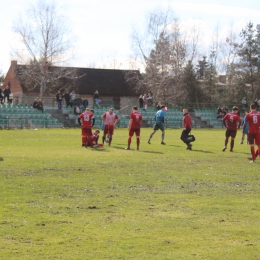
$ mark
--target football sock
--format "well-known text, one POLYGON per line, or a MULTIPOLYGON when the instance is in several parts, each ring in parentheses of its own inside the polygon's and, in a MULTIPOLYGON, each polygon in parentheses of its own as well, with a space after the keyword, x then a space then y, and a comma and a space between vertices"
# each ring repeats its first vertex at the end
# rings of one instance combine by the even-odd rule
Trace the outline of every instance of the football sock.
POLYGON ((82 144, 86 144, 86 136, 82 136, 82 144))
POLYGON ((137 138, 137 148, 139 148, 140 140, 140 138, 137 138))
POLYGON ((130 147, 131 142, 131 138, 128 138, 128 147, 130 147))
POLYGON ((88 142, 91 147, 93 147, 92 138, 90 135, 88 138, 88 142))
POLYGON ((255 151, 254 146, 251 146, 251 149, 252 159, 255 160, 255 151))
POLYGON ((162 141, 164 141, 164 134, 162 134, 162 141))
POLYGON ((109 139, 109 146, 111 144, 112 140, 112 136, 110 136, 109 139))
POLYGON ((231 140, 230 147, 231 150, 233 150, 234 144, 234 140, 231 140))
POLYGON ((149 138, 149 142, 152 137, 153 137, 154 133, 151 133, 150 137, 149 138))
POLYGON ((102 141, 104 145, 105 137, 106 136, 102 136, 102 141))
POLYGON ((226 138, 225 141, 225 148, 227 146, 228 142, 228 138, 226 138))
POLYGON ((255 153, 255 158, 257 158, 257 156, 258 156, 260 151, 260 147, 259 146, 255 153))
POLYGON ((244 142, 244 136, 242 136, 241 142, 244 142))

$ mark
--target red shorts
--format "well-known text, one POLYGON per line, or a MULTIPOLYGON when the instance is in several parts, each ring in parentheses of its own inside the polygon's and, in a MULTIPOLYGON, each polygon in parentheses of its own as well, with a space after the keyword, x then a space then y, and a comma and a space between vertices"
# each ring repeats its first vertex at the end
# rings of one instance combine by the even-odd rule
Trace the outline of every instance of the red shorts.
POLYGON ((109 135, 113 135, 114 129, 114 125, 105 125, 104 128, 104 135, 109 134, 109 135))
POLYGON ((260 144, 260 134, 258 133, 252 134, 248 133, 248 141, 250 145, 253 145, 254 144, 259 146, 260 144))
POLYGON ((134 134, 135 132, 136 136, 140 136, 140 128, 130 128, 129 132, 129 136, 131 136, 131 138, 134 134))
POLYGON ((82 136, 92 136, 92 132, 91 128, 82 128, 82 136))
POLYGON ((235 138, 237 133, 237 130, 227 129, 226 132, 226 137, 230 137, 231 136, 233 138, 235 138))

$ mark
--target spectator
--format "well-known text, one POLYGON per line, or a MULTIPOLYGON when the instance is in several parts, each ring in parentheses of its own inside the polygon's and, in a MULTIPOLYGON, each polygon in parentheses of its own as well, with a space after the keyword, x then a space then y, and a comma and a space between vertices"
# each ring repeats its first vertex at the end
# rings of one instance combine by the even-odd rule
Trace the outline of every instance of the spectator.
POLYGON ((0 87, 0 88, 0 103, 2 103, 3 97, 2 92, 3 94, 2 87, 0 87))
POLYGON ((70 94, 70 106, 72 107, 74 103, 75 98, 76 100, 76 95, 75 91, 72 91, 70 94))
POLYGON ((221 119, 225 116, 227 112, 227 107, 226 109, 223 105, 223 107, 219 107, 217 111, 217 119, 221 119))
POLYGON ((37 109, 42 111, 43 114, 43 109, 44 111, 43 106, 42 99, 40 99, 39 98, 38 103, 37 109))
POLYGON ((84 109, 85 110, 88 106, 88 101, 86 97, 85 97, 82 102, 84 109))
POLYGON ((5 89, 3 91, 4 96, 3 98, 4 102, 3 100, 4 103, 7 96, 7 101, 9 104, 9 97, 11 92, 10 91, 9 86, 5 87, 5 89))
POLYGON ((161 109, 161 103, 159 102, 156 107, 156 109, 157 111, 161 109))
POLYGON ((80 115, 81 113, 81 111, 78 105, 76 104, 74 108, 74 114, 76 115, 80 115))
POLYGON ((243 97, 242 101, 241 101, 243 109, 246 109, 247 108, 247 104, 246 97, 243 97))
POLYGON ((58 91, 56 95, 56 100, 58 105, 58 109, 62 109, 62 99, 63 97, 60 91, 58 91))
POLYGON ((150 108, 152 106, 153 102, 152 98, 153 100, 153 98, 150 92, 149 92, 147 97, 148 105, 150 108))
POLYGON ((143 108, 143 96, 141 94, 139 97, 139 104, 140 108, 143 108))
POLYGON ((101 101, 99 97, 99 93, 98 90, 96 90, 93 97, 94 101, 94 103, 93 108, 95 104, 97 107, 100 107, 100 103, 101 101))
POLYGON ((65 98, 66 105, 66 109, 70 104, 70 100, 71 98, 69 93, 68 90, 66 90, 64 95, 63 96, 64 100, 65 98))
POLYGON ((144 94, 143 99, 144 108, 142 109, 145 111, 147 111, 146 108, 147 110, 148 102, 146 94, 144 94))
POLYGON ((36 98, 33 103, 32 106, 33 108, 38 109, 38 98, 36 98))
POLYGON ((13 101, 13 94, 14 93, 10 92, 9 99, 9 103, 10 105, 13 101))

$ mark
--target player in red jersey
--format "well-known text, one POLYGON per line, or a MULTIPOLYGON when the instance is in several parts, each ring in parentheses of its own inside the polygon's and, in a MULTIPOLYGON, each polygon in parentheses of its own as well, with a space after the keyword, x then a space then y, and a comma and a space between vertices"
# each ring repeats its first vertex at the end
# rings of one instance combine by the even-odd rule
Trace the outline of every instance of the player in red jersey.
POLYGON ((129 132, 128 145, 128 147, 124 149, 129 150, 130 150, 131 140, 135 132, 137 145, 137 150, 139 150, 140 140, 140 131, 142 120, 142 116, 138 111, 138 110, 137 106, 133 106, 135 107, 132 107, 132 112, 130 116, 129 124, 128 128, 129 132))
POLYGON ((255 110, 257 109, 255 104, 251 104, 250 109, 251 112, 246 115, 246 122, 248 122, 248 141, 249 143, 252 156, 252 158, 249 158, 253 163, 260 152, 260 135, 259 131, 260 125, 260 114, 255 110), (255 143, 258 147, 258 148, 256 152, 254 147, 255 143))
POLYGON ((104 113, 101 118, 104 124, 104 130, 102 138, 103 145, 105 141, 105 137, 108 133, 109 135, 109 139, 108 143, 110 147, 112 139, 112 138, 114 130, 114 126, 115 126, 119 119, 118 115, 114 113, 114 112, 113 108, 110 108, 108 112, 104 113))
POLYGON ((237 108, 239 107, 234 106, 231 113, 226 114, 222 120, 223 120, 223 123, 226 128, 226 132, 225 134, 226 138, 225 141, 225 145, 223 149, 222 148, 223 153, 227 148, 228 141, 229 137, 231 137, 230 150, 230 152, 233 152, 234 142, 236 136, 237 130, 238 129, 239 129, 242 122, 240 116, 237 114, 239 109, 237 108))
POLYGON ((93 147, 92 138, 92 131, 91 131, 93 123, 93 114, 89 108, 86 108, 86 111, 79 115, 78 119, 78 123, 81 125, 82 129, 82 146, 88 147, 87 146, 90 144, 91 147, 93 147))

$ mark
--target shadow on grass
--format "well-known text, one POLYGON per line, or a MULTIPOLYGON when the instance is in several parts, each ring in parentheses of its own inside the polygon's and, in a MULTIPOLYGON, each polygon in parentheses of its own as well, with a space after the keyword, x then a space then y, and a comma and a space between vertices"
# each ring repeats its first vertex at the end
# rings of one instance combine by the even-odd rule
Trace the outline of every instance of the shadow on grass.
POLYGON ((0 161, 4 161, 5 160, 1 157, 0 156, 0 161))
MULTIPOLYGON (((137 152, 155 153, 153 154, 165 154, 163 152, 159 152, 153 151, 142 150, 142 148, 139 148, 141 149, 137 152)), ((125 150, 125 147, 117 146, 111 146, 116 149, 125 150)), ((130 151, 137 151, 135 148, 131 148, 130 151)))
POLYGON ((201 150, 193 149, 191 150, 195 152, 208 153, 213 153, 215 152, 205 150, 201 150))

